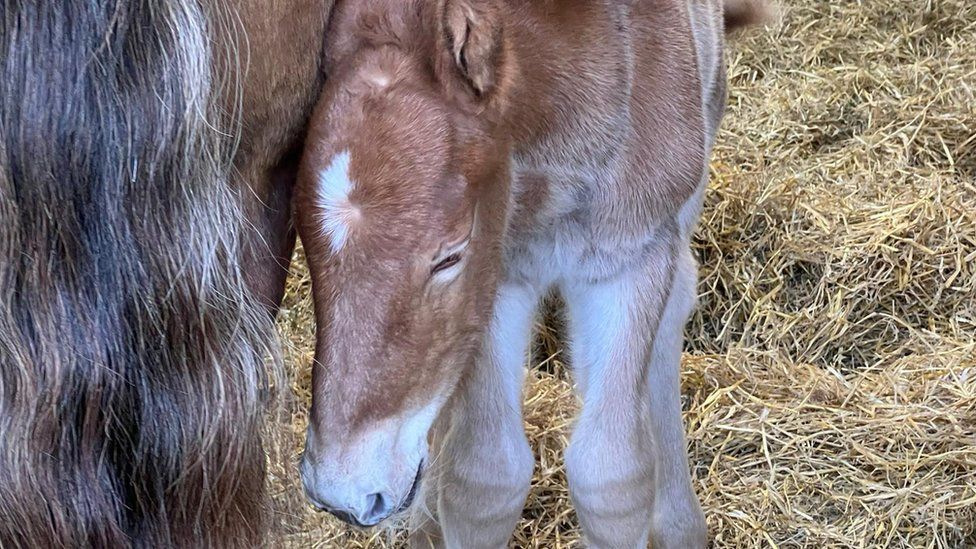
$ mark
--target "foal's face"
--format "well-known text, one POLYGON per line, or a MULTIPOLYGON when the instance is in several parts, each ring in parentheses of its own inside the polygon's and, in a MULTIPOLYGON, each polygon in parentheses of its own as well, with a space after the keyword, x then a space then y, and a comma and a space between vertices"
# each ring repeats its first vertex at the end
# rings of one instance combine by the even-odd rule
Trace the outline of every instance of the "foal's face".
POLYGON ((479 185, 471 179, 490 179, 491 165, 471 132, 458 129, 457 114, 447 109, 432 90, 396 80, 400 75, 367 72, 349 83, 335 76, 336 96, 325 96, 313 120, 296 197, 298 227, 311 268, 317 325, 313 403, 301 473, 311 502, 353 523, 369 526, 410 505, 428 456, 428 432, 476 350, 495 288, 497 249, 485 234, 487 216, 478 212, 479 185), (351 92, 361 94, 354 99, 340 95, 351 92))

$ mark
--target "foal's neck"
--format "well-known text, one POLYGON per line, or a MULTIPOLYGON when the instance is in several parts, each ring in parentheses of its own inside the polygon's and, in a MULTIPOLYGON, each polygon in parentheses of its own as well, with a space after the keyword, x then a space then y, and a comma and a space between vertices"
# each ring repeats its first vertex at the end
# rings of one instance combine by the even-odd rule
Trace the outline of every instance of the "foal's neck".
POLYGON ((545 2, 512 0, 508 3, 512 9, 507 13, 505 30, 511 57, 512 74, 505 119, 516 150, 535 146, 557 128, 573 125, 583 111, 603 110, 602 106, 613 100, 619 91, 613 83, 620 81, 619 56, 609 55, 610 47, 598 44, 608 41, 617 31, 613 17, 609 16, 602 3, 589 0, 562 0, 558 2, 545 2))

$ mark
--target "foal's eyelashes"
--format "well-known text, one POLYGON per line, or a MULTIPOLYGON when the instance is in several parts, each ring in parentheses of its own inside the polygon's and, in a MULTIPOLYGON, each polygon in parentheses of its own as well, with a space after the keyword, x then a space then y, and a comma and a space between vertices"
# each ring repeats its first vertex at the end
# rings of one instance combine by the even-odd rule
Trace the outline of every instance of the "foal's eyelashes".
POLYGON ((431 274, 436 274, 445 270, 459 263, 462 257, 460 252, 455 252, 441 260, 432 267, 431 274))
POLYGON ((471 239, 467 238, 459 243, 447 246, 439 253, 432 263, 431 272, 431 278, 437 281, 446 282, 455 278, 460 271, 460 268, 464 258, 464 253, 471 239))
POLYGON ((445 244, 441 249, 432 262, 431 272, 430 270, 431 277, 443 281, 453 280, 460 271, 460 267, 464 259, 464 254, 474 234, 478 221, 478 210, 476 206, 472 214, 473 218, 468 234, 461 241, 451 244, 445 244))

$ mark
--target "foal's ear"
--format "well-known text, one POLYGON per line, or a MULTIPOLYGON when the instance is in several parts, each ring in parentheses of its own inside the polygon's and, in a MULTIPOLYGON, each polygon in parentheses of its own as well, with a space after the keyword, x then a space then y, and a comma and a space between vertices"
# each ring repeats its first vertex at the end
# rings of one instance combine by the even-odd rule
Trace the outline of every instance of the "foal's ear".
POLYGON ((478 97, 485 97, 492 93, 498 84, 499 74, 502 59, 503 39, 503 28, 499 3, 495 0, 441 0, 441 24, 444 44, 456 68, 460 72, 466 83, 478 97))

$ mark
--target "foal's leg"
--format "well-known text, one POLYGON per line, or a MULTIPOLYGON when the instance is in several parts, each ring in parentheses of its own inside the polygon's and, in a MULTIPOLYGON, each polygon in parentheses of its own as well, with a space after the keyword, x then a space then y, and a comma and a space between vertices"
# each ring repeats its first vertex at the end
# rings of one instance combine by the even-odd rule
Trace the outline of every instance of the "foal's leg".
POLYGON ((422 537, 441 538, 434 546, 445 545, 449 548, 506 548, 524 505, 533 471, 534 459, 525 435, 522 419, 522 390, 527 352, 539 293, 527 286, 503 285, 499 290, 485 345, 477 361, 462 380, 454 400, 441 450, 432 463, 434 486, 427 486, 428 490, 436 489, 437 513, 441 531, 440 536, 433 534, 430 522, 423 524, 424 532, 410 537, 413 545, 428 546, 422 537))
POLYGON ((706 536, 704 518, 691 484, 680 406, 679 367, 683 327, 694 303, 696 270, 685 238, 666 239, 641 262, 641 266, 610 280, 596 283, 578 282, 565 286, 573 360, 585 404, 567 452, 566 462, 572 498, 591 548, 646 548, 649 536, 655 549, 704 547, 706 536))

